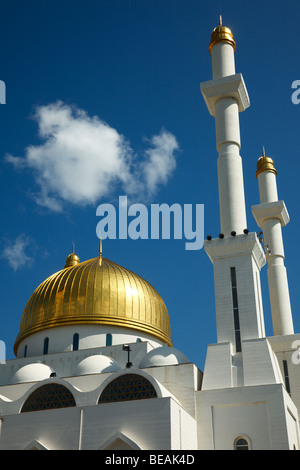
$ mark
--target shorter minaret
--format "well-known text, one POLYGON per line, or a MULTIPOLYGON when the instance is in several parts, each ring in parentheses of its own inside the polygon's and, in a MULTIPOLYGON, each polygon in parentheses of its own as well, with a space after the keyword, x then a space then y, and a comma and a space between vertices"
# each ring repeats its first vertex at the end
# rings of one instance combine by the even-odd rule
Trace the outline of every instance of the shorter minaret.
POLYGON ((290 300, 286 269, 283 262, 285 258, 282 235, 282 226, 285 226, 289 221, 289 216, 285 205, 283 201, 278 201, 276 177, 277 173, 272 159, 266 156, 263 148, 263 155, 258 159, 256 175, 259 186, 260 204, 252 207, 252 211, 258 225, 263 231, 265 250, 268 267, 268 280, 273 326, 273 335, 283 335, 294 334, 293 324, 290 300))

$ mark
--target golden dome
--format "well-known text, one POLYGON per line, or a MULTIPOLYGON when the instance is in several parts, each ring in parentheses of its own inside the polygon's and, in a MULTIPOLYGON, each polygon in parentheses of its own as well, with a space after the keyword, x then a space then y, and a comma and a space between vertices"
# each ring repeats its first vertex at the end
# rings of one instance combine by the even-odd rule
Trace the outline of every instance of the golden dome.
POLYGON ((229 28, 222 25, 222 18, 220 14, 220 19, 219 26, 218 26, 212 31, 211 36, 211 40, 209 46, 209 51, 211 54, 211 50, 214 45, 219 42, 227 42, 233 46, 235 52, 236 48, 236 44, 233 38, 233 34, 229 28))
POLYGON ((275 168, 274 162, 272 159, 272 158, 266 156, 265 154, 264 147, 263 149, 263 155, 259 158, 257 162, 257 166, 256 177, 262 172, 266 171, 270 171, 277 175, 277 171, 275 168))
POLYGON ((169 317, 165 304, 156 290, 143 278, 109 260, 99 257, 69 266, 49 277, 34 291, 26 305, 22 316, 19 333, 16 340, 14 348, 16 353, 20 342, 33 333, 49 328, 70 325, 107 325, 123 327, 141 331, 154 336, 168 345, 172 345, 169 317))

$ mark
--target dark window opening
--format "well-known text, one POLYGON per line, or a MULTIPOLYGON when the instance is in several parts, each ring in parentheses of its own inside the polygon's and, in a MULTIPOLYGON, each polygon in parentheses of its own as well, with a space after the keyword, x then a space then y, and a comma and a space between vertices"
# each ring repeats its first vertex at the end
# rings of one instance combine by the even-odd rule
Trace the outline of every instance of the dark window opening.
POLYGON ((236 271, 235 267, 230 267, 231 275, 232 296, 233 306, 233 310, 234 326, 235 336, 236 352, 240 352, 241 350, 241 336, 240 327, 239 314, 238 301, 237 288, 236 275, 236 271))
POLYGON ((290 394, 291 394, 290 385, 289 374, 288 369, 287 360, 283 360, 284 378, 287 392, 290 394))
POLYGON ((124 401, 136 400, 143 399, 156 398, 157 394, 154 387, 147 379, 140 375, 136 374, 124 374, 112 381, 107 386, 103 391, 99 399, 99 403, 106 403, 124 401))
POLYGON ((111 346, 112 344, 112 336, 111 334, 107 334, 106 337, 106 346, 111 346))
POLYGON ((73 351, 77 351, 79 348, 79 334, 77 333, 76 332, 73 336, 73 351))
POLYGON ((48 337, 44 339, 43 354, 46 354, 44 355, 48 354, 49 346, 49 339, 48 337))
POLYGON ((238 438, 235 442, 235 450, 249 450, 249 445, 248 441, 244 438, 238 438))
POLYGON ((23 406, 21 412, 26 412, 46 410, 76 406, 75 400, 71 392, 67 388, 60 384, 54 383, 50 383, 42 386, 37 389, 28 397, 23 406))

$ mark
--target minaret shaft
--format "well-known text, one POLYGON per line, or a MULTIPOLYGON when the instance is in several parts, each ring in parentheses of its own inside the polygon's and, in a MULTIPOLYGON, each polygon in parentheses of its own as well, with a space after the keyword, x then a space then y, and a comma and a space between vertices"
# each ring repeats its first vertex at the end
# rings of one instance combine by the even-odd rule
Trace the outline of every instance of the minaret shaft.
POLYGON ((232 231, 241 234, 247 227, 242 162, 239 152, 241 147, 239 117, 239 112, 249 106, 249 98, 241 74, 236 74, 234 57, 235 45, 231 32, 228 28, 220 26, 212 34, 210 49, 212 59, 213 81, 202 83, 201 90, 210 112, 215 117, 216 137, 216 145, 218 153, 218 175, 221 234, 230 235, 232 231))
POLYGON ((212 50, 212 65, 213 79, 215 80, 226 76, 235 75, 235 68, 234 49, 231 44, 224 42, 219 42, 215 44, 212 50))

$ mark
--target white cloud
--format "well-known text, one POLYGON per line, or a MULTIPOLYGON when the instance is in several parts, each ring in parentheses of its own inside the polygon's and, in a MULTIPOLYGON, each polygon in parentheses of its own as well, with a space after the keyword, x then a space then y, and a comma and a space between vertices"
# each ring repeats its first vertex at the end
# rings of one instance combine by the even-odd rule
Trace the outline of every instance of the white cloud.
POLYGON ((158 135, 154 136, 151 140, 152 148, 146 150, 146 154, 148 158, 142 165, 142 169, 148 190, 151 194, 156 192, 159 184, 166 184, 170 176, 173 172, 176 166, 176 160, 174 156, 174 151, 178 149, 178 145, 175 136, 164 130, 158 135))
POLYGON ((18 168, 28 168, 32 170, 36 181, 40 189, 39 193, 35 194, 35 199, 37 203, 54 211, 62 211, 65 202, 83 206, 95 203, 112 192, 118 184, 128 194, 136 194, 145 190, 149 194, 153 194, 160 184, 166 184, 176 165, 174 153, 178 148, 176 138, 170 133, 164 130, 150 140, 151 148, 145 149, 143 156, 135 155, 125 137, 97 117, 89 117, 85 111, 59 102, 36 108, 34 116, 39 128, 39 135, 42 141, 40 145, 26 147, 24 157, 6 156, 6 160, 18 168))
POLYGON ((6 259, 15 272, 26 265, 31 264, 32 258, 26 253, 26 249, 27 249, 31 242, 30 238, 22 233, 13 241, 8 242, 2 253, 2 258, 6 259))

